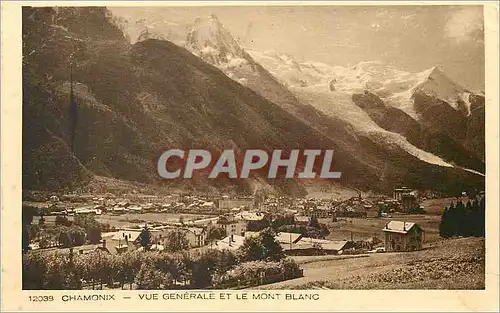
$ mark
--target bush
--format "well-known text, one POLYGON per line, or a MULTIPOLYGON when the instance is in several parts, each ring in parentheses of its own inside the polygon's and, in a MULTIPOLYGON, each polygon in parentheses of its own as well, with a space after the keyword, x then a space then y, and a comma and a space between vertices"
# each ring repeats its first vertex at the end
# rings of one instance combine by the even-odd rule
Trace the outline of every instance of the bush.
POLYGON ((243 262, 248 261, 265 260, 272 261, 276 261, 281 259, 285 256, 282 248, 280 244, 276 241, 275 236, 275 232, 271 228, 267 228, 261 231, 257 237, 250 237, 245 239, 243 245, 239 248, 237 252, 239 259, 243 262))
POLYGON ((224 228, 216 226, 217 225, 209 225, 207 228, 207 237, 206 235, 207 241, 211 242, 213 241, 222 239, 226 237, 226 232, 224 228))
POLYGON ((151 263, 147 262, 143 263, 136 277, 135 276, 135 281, 138 290, 143 290, 160 289, 160 286, 164 283, 165 279, 164 274, 160 271, 155 268, 151 263))
POLYGON ((23 289, 33 289, 35 290, 40 289, 44 289, 47 280, 46 275, 47 267, 47 263, 42 254, 36 253, 28 253, 23 255, 22 260, 23 264, 22 271, 23 289))
POLYGON ((74 224, 84 229, 85 229, 87 238, 88 241, 93 244, 98 244, 102 238, 101 235, 102 231, 101 224, 94 219, 96 218, 92 215, 85 215, 77 214, 74 219, 74 224))
POLYGON ((112 226, 108 223, 100 223, 100 227, 102 232, 112 232, 116 231, 116 227, 114 226, 112 226))
POLYGON ((192 271, 192 275, 191 287, 198 288, 206 288, 212 284, 212 277, 215 275, 220 275, 226 272, 232 268, 237 264, 237 258, 235 254, 228 250, 218 251, 220 250, 209 250, 207 251, 191 254, 192 271))
POLYGON ((76 226, 67 227, 65 226, 56 227, 57 235, 57 240, 60 245, 67 248, 67 247, 80 246, 85 244, 85 231, 83 228, 76 226))
POLYGON ((81 283, 80 278, 77 274, 74 263, 69 254, 53 253, 54 254, 43 255, 42 259, 45 264, 45 268, 43 288, 42 289, 56 290, 81 289, 81 283))
POLYGON ((302 271, 299 266, 294 260, 289 258, 286 258, 280 261, 280 265, 285 275, 285 278, 288 279, 300 277, 302 276, 302 271))
POLYGON ((276 276, 281 274, 281 268, 279 262, 252 261, 240 264, 233 269, 224 274, 219 278, 219 282, 230 281, 254 281, 262 279, 260 278, 271 277, 276 276))
POLYGON ((233 269, 224 274, 215 276, 214 278, 215 286, 219 286, 237 284, 256 285, 281 281, 294 278, 301 277, 302 271, 296 263, 291 259, 284 259, 278 262, 253 261, 240 264, 233 269))
POLYGON ((171 231, 166 235, 165 248, 165 250, 169 252, 177 252, 188 249, 189 247, 189 242, 186 236, 186 234, 184 230, 180 229, 175 229, 171 231))
POLYGON ((23 289, 81 289, 81 282, 91 283, 93 289, 97 286, 102 289, 104 284, 111 286, 119 282, 122 289, 127 282, 132 290, 134 282, 138 289, 147 289, 170 288, 182 284, 188 288, 207 288, 222 282, 238 280, 258 280, 262 278, 267 282, 271 280, 282 280, 300 276, 300 270, 296 263, 289 259, 283 259, 274 262, 258 261, 249 262, 238 265, 238 259, 233 251, 210 250, 201 252, 181 253, 174 253, 142 252, 136 251, 113 255, 101 250, 96 250, 86 254, 49 253, 28 253, 23 256, 23 289))

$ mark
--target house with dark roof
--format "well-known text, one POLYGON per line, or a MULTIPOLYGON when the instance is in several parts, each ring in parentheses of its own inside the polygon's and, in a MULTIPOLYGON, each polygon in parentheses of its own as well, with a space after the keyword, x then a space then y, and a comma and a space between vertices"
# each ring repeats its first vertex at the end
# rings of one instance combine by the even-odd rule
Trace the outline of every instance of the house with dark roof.
POLYGON ((387 223, 383 230, 385 239, 385 251, 413 251, 422 249, 423 242, 424 238, 424 232, 422 228, 417 224, 412 222, 392 221, 387 223))

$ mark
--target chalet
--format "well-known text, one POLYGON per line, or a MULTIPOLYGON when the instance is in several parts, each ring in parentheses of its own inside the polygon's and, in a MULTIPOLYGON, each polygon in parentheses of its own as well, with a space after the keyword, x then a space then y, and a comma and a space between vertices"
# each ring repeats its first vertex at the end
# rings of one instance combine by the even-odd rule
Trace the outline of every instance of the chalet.
POLYGON ((424 232, 419 225, 412 222, 391 221, 387 224, 383 230, 385 234, 385 251, 411 251, 418 250, 422 249, 422 247, 424 236, 424 232))
MULTIPOLYGON (((93 205, 89 205, 80 207, 74 209, 73 212, 76 215, 100 215, 102 214, 102 210, 98 207, 93 205)), ((70 211, 67 212, 70 213, 70 211)))
POLYGON ((314 212, 317 218, 327 218, 332 216, 332 208, 326 205, 318 205, 316 208, 315 212, 314 212))
POLYGON ((128 251, 129 247, 129 245, 120 243, 119 243, 114 246, 114 247, 117 254, 120 254, 128 251))
MULTIPOLYGON (((277 232, 275 238, 276 242, 277 242, 284 247, 291 247, 303 238, 303 235, 298 233, 281 232, 277 232)), ((252 237, 258 237, 260 232, 247 231, 243 234, 245 238, 252 237)))
POLYGON ((406 191, 407 193, 407 188, 405 187, 401 188, 398 188, 394 189, 393 196, 394 199, 398 201, 400 201, 402 200, 402 196, 406 191))
POLYGON ((127 244, 131 243, 135 244, 139 244, 139 237, 142 231, 138 230, 122 230, 117 232, 116 232, 114 236, 110 240, 119 242, 119 244, 123 243, 127 244))
POLYGON ((297 241, 290 244, 286 243, 280 243, 286 255, 314 255, 341 254, 348 250, 352 250, 354 247, 353 243, 349 241, 334 241, 322 239, 318 239, 305 237, 301 237, 297 241))
POLYGON ((214 209, 215 207, 215 203, 211 201, 207 201, 203 202, 200 206, 203 208, 210 209, 214 209))
POLYGON ((285 232, 278 232, 275 238, 277 242, 287 244, 297 243, 298 241, 302 239, 303 235, 302 234, 285 232))
POLYGON ((156 208, 156 207, 153 203, 149 202, 151 203, 148 203, 144 205, 143 206, 143 212, 154 212, 156 208))

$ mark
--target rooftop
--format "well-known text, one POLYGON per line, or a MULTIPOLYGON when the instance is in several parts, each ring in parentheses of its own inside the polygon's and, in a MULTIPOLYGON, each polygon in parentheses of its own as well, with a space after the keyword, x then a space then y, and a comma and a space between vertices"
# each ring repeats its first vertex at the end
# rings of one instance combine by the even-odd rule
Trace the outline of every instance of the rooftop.
POLYGON ((243 245, 245 238, 244 236, 232 235, 228 236, 221 240, 217 241, 215 245, 213 246, 215 249, 222 250, 226 249, 231 250, 236 250, 243 245))
POLYGON ((244 211, 235 215, 235 218, 240 219, 247 221, 259 221, 263 219, 264 218, 264 214, 252 212, 244 211))
POLYGON ((142 231, 133 231, 126 230, 122 231, 119 231, 110 239, 115 240, 125 240, 126 237, 128 237, 128 241, 135 242, 133 241, 137 240, 141 232, 142 231))
POLYGON ((392 221, 385 225, 387 226, 383 229, 383 231, 388 232, 392 232, 406 234, 410 229, 416 225, 416 224, 412 222, 396 221, 392 221))

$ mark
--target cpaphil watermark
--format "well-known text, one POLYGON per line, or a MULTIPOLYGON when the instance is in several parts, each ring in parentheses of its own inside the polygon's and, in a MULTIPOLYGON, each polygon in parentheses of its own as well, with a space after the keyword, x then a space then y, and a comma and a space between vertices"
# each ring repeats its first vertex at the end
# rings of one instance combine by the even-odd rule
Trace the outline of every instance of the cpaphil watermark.
POLYGON ((267 179, 277 178, 280 172, 282 177, 287 178, 310 179, 337 179, 341 178, 341 172, 332 171, 333 150, 319 150, 315 149, 293 150, 286 152, 282 150, 267 151, 258 149, 252 149, 237 153, 233 150, 224 150, 220 153, 213 153, 207 150, 199 149, 191 149, 186 151, 181 149, 169 149, 162 153, 157 162, 158 175, 164 179, 192 178, 195 171, 202 171, 211 179, 216 179, 222 174, 233 179, 245 179, 251 176, 252 171, 267 171, 267 179))

